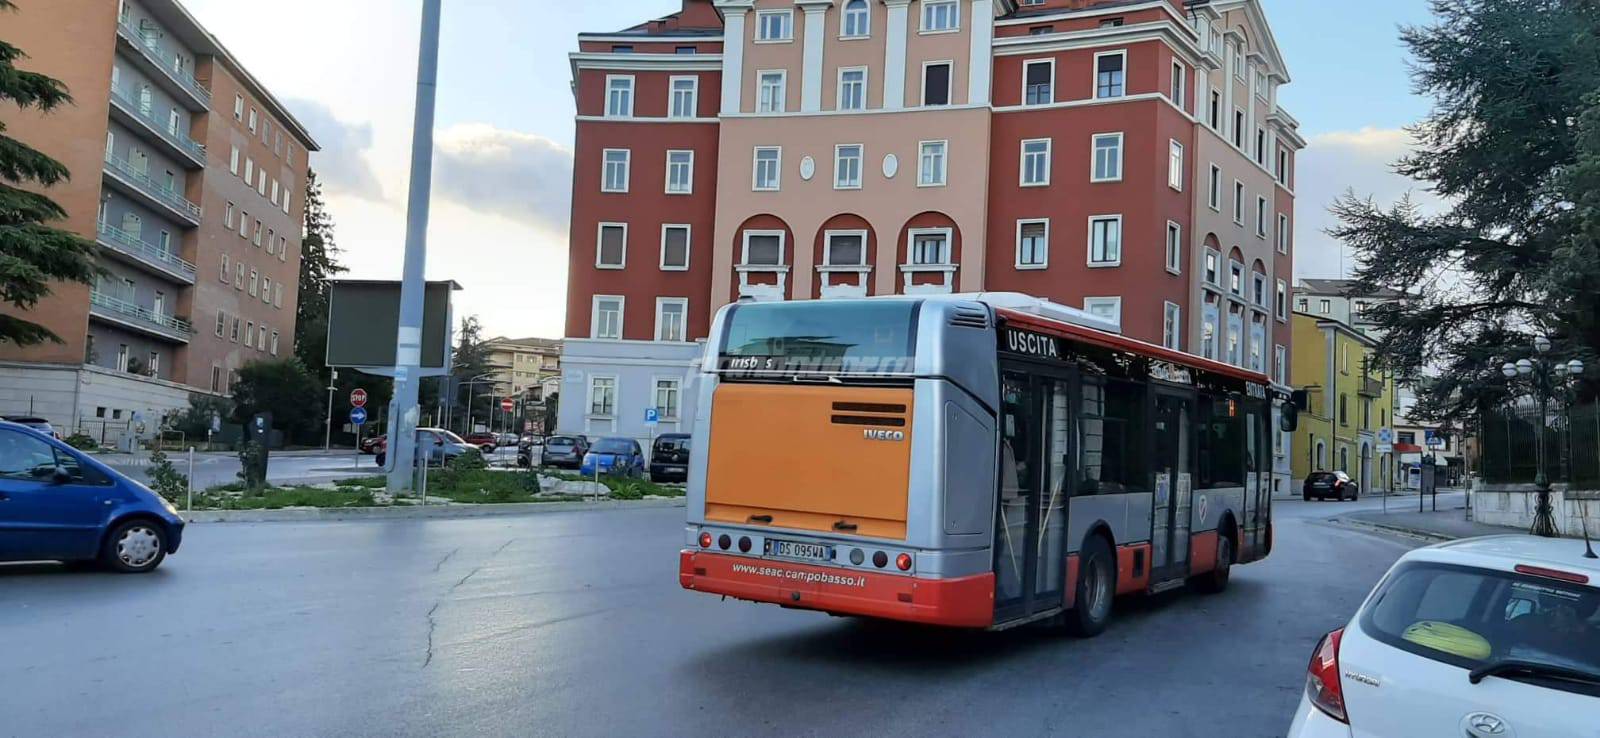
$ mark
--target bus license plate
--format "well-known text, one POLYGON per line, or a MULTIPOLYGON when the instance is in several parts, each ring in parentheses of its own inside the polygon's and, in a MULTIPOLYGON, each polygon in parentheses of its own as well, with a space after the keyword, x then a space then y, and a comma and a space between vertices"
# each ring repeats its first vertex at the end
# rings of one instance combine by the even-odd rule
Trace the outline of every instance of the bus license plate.
POLYGON ((832 559, 832 549, 826 545, 769 539, 768 554, 788 558, 828 561, 832 559))

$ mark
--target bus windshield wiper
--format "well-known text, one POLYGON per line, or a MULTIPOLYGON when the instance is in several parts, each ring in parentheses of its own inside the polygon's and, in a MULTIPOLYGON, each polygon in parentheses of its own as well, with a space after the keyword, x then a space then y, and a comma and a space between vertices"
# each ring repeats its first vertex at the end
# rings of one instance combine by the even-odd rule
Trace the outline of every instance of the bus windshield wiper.
POLYGON ((1471 683, 1478 684, 1486 677, 1510 674, 1520 674, 1593 684, 1600 684, 1600 673, 1555 665, 1541 662, 1515 659, 1506 659, 1486 664, 1471 671, 1469 677, 1471 683))

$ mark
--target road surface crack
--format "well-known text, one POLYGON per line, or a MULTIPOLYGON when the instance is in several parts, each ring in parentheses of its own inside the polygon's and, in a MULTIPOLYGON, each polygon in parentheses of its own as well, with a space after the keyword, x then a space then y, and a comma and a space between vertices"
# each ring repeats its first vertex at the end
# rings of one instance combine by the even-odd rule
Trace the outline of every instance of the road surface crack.
MULTIPOLYGON (((426 615, 428 626, 424 663, 420 667, 424 669, 429 666, 434 655, 434 639, 437 623, 435 615, 444 602, 448 598, 458 589, 485 567, 489 562, 517 539, 513 538, 504 543, 492 552, 483 563, 475 567, 449 587, 440 599, 436 600, 426 615)), ((438 572, 443 565, 460 550, 459 547, 446 554, 436 565, 434 571, 438 572)))
POLYGON ((438 573, 444 564, 450 560, 461 549, 457 548, 452 550, 437 562, 434 568, 434 573, 438 573))

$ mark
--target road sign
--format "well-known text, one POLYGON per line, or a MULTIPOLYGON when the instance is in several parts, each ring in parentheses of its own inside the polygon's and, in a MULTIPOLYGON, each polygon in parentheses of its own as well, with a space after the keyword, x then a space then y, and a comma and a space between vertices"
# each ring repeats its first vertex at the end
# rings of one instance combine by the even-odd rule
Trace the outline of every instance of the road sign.
POLYGON ((1431 448, 1443 448, 1445 444, 1444 438, 1437 430, 1431 429, 1425 429, 1424 433, 1425 441, 1425 445, 1431 448))
POLYGON ((653 426, 659 424, 659 411, 656 407, 645 408, 645 424, 653 426))
POLYGON ((363 388, 355 388, 350 395, 350 403, 353 407, 358 408, 364 407, 368 400, 368 394, 363 388))
POLYGON ((1392 444, 1394 439, 1394 433, 1392 429, 1388 428, 1381 428, 1378 432, 1377 437, 1379 442, 1385 444, 1392 444))
POLYGON ((351 423, 358 426, 364 424, 367 419, 367 413, 363 407, 356 407, 351 409, 350 414, 350 419, 351 423))
POLYGON ((513 399, 509 397, 501 399, 500 406, 504 412, 510 412, 515 408, 515 403, 513 399))

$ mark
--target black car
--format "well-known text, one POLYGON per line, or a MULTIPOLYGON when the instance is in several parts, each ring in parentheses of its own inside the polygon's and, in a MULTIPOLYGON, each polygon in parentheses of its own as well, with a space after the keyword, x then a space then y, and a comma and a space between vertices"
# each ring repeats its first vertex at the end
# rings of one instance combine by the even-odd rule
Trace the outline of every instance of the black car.
POLYGON ((1341 471, 1330 472, 1320 471, 1308 475, 1303 485, 1303 499, 1308 501, 1314 498, 1319 499, 1326 499, 1331 497, 1337 500, 1349 499, 1354 500, 1358 499, 1359 490, 1346 473, 1341 471))
POLYGON ((673 433, 657 436, 652 445, 649 466, 649 475, 652 482, 675 481, 686 481, 691 445, 691 438, 690 434, 673 433))
POLYGON ((589 444, 583 436, 573 435, 559 435, 547 438, 540 453, 540 465, 545 466, 578 469, 582 466, 583 460, 589 449, 589 444))

